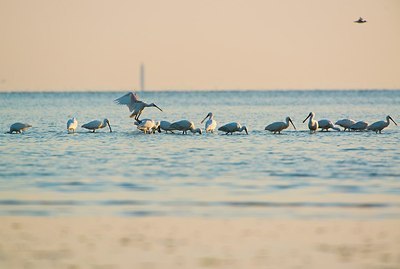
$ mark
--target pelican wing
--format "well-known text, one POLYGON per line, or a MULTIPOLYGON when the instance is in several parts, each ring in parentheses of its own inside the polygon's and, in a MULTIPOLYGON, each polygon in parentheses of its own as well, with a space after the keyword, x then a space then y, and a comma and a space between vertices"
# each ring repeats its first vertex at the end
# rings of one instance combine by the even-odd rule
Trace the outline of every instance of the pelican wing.
POLYGON ((114 100, 115 103, 122 105, 127 105, 130 111, 131 112, 135 110, 135 102, 136 104, 139 100, 139 98, 137 94, 132 92, 129 92, 123 96, 114 100))

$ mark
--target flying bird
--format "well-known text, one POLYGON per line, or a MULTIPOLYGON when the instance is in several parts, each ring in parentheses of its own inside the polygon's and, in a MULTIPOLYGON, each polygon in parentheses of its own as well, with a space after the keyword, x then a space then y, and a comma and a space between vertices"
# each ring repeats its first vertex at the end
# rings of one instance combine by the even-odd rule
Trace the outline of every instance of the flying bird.
POLYGON ((308 127, 311 133, 314 132, 316 132, 318 128, 318 121, 314 120, 315 114, 316 113, 310 112, 308 116, 303 120, 303 124, 308 118, 309 120, 308 127))
POLYGON ((377 133, 381 133, 381 132, 384 128, 388 127, 390 122, 388 121, 391 120, 397 127, 397 123, 388 115, 386 118, 386 121, 378 121, 368 126, 367 129, 370 130, 375 131, 377 133))
POLYGON ((10 131, 6 132, 7 133, 12 134, 13 132, 17 133, 21 133, 25 131, 29 128, 33 126, 32 125, 24 123, 17 122, 17 123, 12 124, 10 127, 10 131))
POLYGON ((336 130, 336 131, 340 131, 340 128, 334 126, 333 122, 327 119, 321 119, 323 120, 319 120, 318 123, 319 128, 323 130, 321 131, 328 131, 328 129, 331 129, 329 128, 336 130))
POLYGON ((367 21, 361 17, 359 17, 359 19, 353 22, 356 23, 366 23, 367 21))
POLYGON ((156 104, 152 103, 148 104, 144 102, 139 100, 139 96, 136 93, 130 92, 119 98, 114 100, 117 104, 123 105, 127 105, 129 109, 132 114, 130 115, 131 119, 133 116, 135 120, 139 120, 139 118, 144 108, 149 107, 156 107, 161 111, 163 110, 156 105, 156 104))
POLYGON ((67 122, 67 129, 68 133, 72 132, 74 133, 78 125, 78 122, 76 118, 74 117, 70 119, 67 122))
POLYGON ((265 127, 265 130, 267 130, 274 133, 274 134, 279 133, 279 135, 281 131, 289 127, 289 124, 290 122, 296 131, 296 128, 292 121, 290 117, 286 117, 286 122, 275 122, 270 124, 265 127))
POLYGON ((196 133, 202 134, 202 132, 200 128, 195 128, 195 127, 194 123, 187 120, 180 120, 182 121, 178 121, 171 124, 170 127, 171 130, 175 130, 182 131, 182 134, 187 134, 187 131, 190 131, 195 134, 196 133))
POLYGON ((111 133, 112 131, 109 120, 108 119, 104 119, 103 121, 98 120, 94 120, 81 126, 83 128, 85 128, 89 130, 93 130, 92 131, 94 134, 95 130, 103 128, 107 126, 107 124, 111 133))
POLYGON ((226 124, 220 127, 218 130, 227 133, 225 134, 231 133, 232 136, 233 132, 242 132, 244 130, 248 136, 248 130, 246 126, 242 126, 242 125, 236 122, 232 122, 227 124, 226 124))
POLYGON ((213 113, 209 112, 207 115, 201 122, 202 123, 208 118, 210 118, 206 121, 205 125, 205 129, 206 133, 210 132, 213 133, 216 128, 217 124, 216 120, 213 119, 213 113))

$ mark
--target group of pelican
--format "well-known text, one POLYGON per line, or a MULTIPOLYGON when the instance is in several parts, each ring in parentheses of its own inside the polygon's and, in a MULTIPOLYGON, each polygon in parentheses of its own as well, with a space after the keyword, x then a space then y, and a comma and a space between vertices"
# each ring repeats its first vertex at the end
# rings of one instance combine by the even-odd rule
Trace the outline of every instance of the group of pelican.
MULTIPOLYGON (((171 123, 167 121, 155 121, 151 119, 144 119, 140 120, 139 118, 145 107, 154 107, 162 111, 164 111, 154 103, 149 104, 140 100, 136 93, 130 92, 114 100, 115 104, 126 105, 131 113, 130 117, 134 118, 137 129, 145 133, 152 133, 165 131, 166 132, 182 131, 182 134, 186 134, 189 131, 194 134, 198 133, 202 134, 201 128, 196 128, 194 122, 187 120, 182 120, 171 123)), ((361 131, 369 130, 381 133, 383 129, 389 126, 390 120, 396 125, 397 124, 390 115, 386 116, 386 121, 378 121, 370 125, 366 122, 362 121, 357 122, 351 119, 342 119, 333 124, 333 122, 327 119, 323 119, 318 121, 314 119, 316 113, 310 112, 303 122, 304 124, 309 118, 308 127, 311 133, 315 133, 319 129, 326 131, 332 129, 340 131, 335 125, 343 127, 344 130, 361 131)), ((266 126, 264 130, 280 134, 282 130, 287 129, 290 123, 296 131, 297 130, 291 118, 287 117, 285 122, 275 122, 266 126)), ((248 130, 246 126, 242 126, 240 123, 232 122, 218 128, 218 130, 227 134, 231 134, 244 131, 248 135, 248 130)), ((80 126, 93 132, 99 129, 109 127, 110 132, 112 132, 109 119, 102 120, 94 120, 80 126)), ((217 127, 217 122, 214 118, 213 113, 209 112, 200 123, 202 124, 205 120, 205 133, 214 133, 217 127)), ((29 124, 17 122, 11 125, 10 130, 6 133, 21 133, 32 126, 29 124)), ((67 129, 68 133, 74 133, 78 125, 78 120, 74 117, 67 121, 67 129)))

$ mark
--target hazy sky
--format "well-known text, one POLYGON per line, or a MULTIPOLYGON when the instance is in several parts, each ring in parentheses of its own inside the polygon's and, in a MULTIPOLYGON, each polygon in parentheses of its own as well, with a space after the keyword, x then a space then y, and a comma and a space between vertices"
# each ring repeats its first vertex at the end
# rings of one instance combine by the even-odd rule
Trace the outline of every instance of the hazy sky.
POLYGON ((107 0, 0 0, 0 91, 21 90, 130 90, 139 88, 139 70, 141 61, 146 65, 146 88, 158 90, 181 89, 343 89, 400 88, 400 0, 394 0, 181 0, 107 0), (369 22, 364 24, 352 23, 361 15, 369 22))

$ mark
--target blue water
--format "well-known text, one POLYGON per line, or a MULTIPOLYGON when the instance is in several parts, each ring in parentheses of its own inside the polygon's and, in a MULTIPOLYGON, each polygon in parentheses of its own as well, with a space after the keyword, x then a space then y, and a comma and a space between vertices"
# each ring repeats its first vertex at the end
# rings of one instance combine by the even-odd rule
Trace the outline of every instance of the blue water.
POLYGON ((205 128, 200 122, 208 112, 213 112, 219 126, 236 120, 249 128, 249 135, 239 134, 228 136, 220 134, 187 135, 158 133, 153 135, 144 135, 135 128, 127 107, 114 104, 113 100, 121 96, 125 92, 87 93, 0 93, 0 215, 77 216, 100 215, 139 216, 254 217, 277 218, 400 218, 400 128, 391 123, 380 135, 373 132, 332 132, 310 134, 302 121, 310 111, 316 112, 316 119, 328 118, 334 121, 347 117, 371 123, 390 115, 400 123, 400 91, 252 91, 226 92, 145 92, 140 95, 142 100, 157 103, 165 112, 152 108, 145 109, 141 117, 172 121, 188 118, 199 127, 205 128), (66 122, 72 115, 76 117, 81 125, 94 119, 109 118, 113 132, 103 129, 93 134, 79 127, 76 134, 66 134, 66 122), (287 115, 292 118, 298 130, 288 129, 278 136, 263 130, 271 122, 284 120, 287 115), (11 124, 20 121, 34 126, 23 134, 4 134, 11 124))

